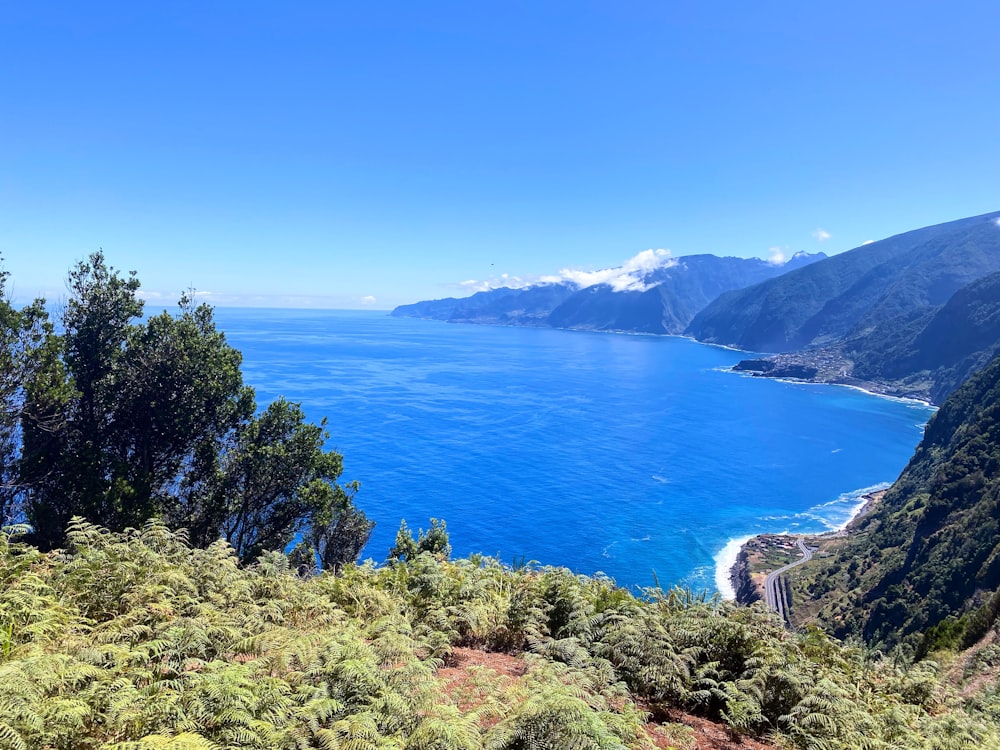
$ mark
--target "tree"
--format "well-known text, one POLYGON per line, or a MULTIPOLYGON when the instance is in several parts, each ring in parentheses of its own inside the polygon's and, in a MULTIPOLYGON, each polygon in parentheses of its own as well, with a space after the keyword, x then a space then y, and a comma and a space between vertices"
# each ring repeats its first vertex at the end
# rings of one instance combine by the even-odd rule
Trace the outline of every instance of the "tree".
POLYGON ((359 513, 350 502, 354 492, 335 484, 342 472, 342 455, 322 447, 329 436, 325 429, 325 420, 318 425, 307 423, 300 405, 279 398, 257 416, 239 425, 219 457, 219 466, 214 478, 192 490, 186 497, 186 517, 193 519, 221 516, 221 530, 242 560, 253 560, 263 551, 285 548, 299 532, 309 529, 309 540, 320 554, 325 568, 328 561, 336 564, 339 554, 330 543, 339 538, 345 543, 344 535, 349 526, 365 539, 351 541, 359 554, 372 528, 362 514, 351 521, 351 516, 359 513), (342 518, 343 522, 339 536, 333 533, 342 518))
POLYGON ((33 372, 41 366, 41 344, 52 331, 43 300, 35 300, 31 305, 18 310, 12 305, 7 297, 8 272, 0 270, 0 526, 23 521, 23 489, 18 466, 21 458, 21 422, 25 415, 25 383, 33 372))
MULTIPOLYGON (((28 312, 13 322, 34 332, 33 365, 23 388, 25 407, 19 420, 4 412, 23 432, 23 450, 18 465, 34 542, 45 549, 62 545, 69 520, 75 515, 112 530, 141 526, 148 519, 159 516, 172 528, 187 528, 192 543, 204 547, 223 535, 246 561, 267 550, 283 550, 297 533, 308 530, 325 566, 356 559, 373 526, 351 503, 357 485, 337 485, 343 466, 340 454, 325 449, 326 426, 307 423, 300 405, 279 399, 257 415, 253 389, 242 383, 241 356, 215 327, 211 306, 194 304, 191 295, 182 295, 177 315, 166 312, 143 320, 135 272, 124 277, 106 263, 102 253, 94 253, 69 273, 70 298, 62 318, 63 332, 56 335, 28 312)), ((10 432, 0 428, 0 451, 10 432)))
POLYGON ((69 518, 76 514, 114 530, 139 525, 151 516, 167 513, 187 471, 198 470, 209 451, 253 411, 253 392, 242 384, 239 355, 214 328, 210 307, 196 306, 184 295, 177 318, 166 313, 136 324, 144 306, 137 296, 139 285, 134 273, 123 279, 99 252, 75 267, 68 278, 71 296, 63 316, 63 334, 51 337, 64 369, 48 368, 45 381, 36 378, 30 388, 32 413, 48 415, 49 419, 25 421, 25 477, 30 487, 28 516, 35 530, 35 540, 45 548, 60 544, 69 518))
POLYGON ((445 521, 432 518, 429 530, 419 529, 416 540, 403 518, 397 534, 394 545, 389 551, 388 560, 395 560, 412 561, 420 554, 426 552, 439 559, 444 560, 449 559, 452 549, 445 521))
POLYGON ((321 566, 326 570, 337 572, 346 564, 356 561, 370 538, 375 525, 364 513, 353 505, 353 498, 360 485, 355 481, 346 485, 326 485, 332 489, 333 495, 330 502, 325 504, 322 511, 314 514, 307 537, 319 558, 321 566))

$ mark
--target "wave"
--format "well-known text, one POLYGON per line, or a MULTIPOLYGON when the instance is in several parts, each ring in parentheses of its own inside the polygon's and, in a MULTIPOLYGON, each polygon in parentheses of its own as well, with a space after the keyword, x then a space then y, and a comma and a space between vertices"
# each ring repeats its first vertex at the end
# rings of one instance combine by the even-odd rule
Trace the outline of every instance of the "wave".
MULTIPOLYGON (((832 500, 817 504, 803 511, 790 515, 762 516, 761 521, 774 521, 778 520, 793 521, 792 526, 809 525, 814 527, 818 524, 827 532, 842 531, 860 512, 868 501, 867 496, 875 492, 886 490, 892 485, 888 482, 883 482, 843 493, 832 500), (806 522, 805 524, 795 522, 806 522)), ((797 529, 795 533, 817 533, 804 530, 797 529)), ((765 532, 769 533, 788 533, 786 532, 765 532)))
MULTIPOLYGON (((890 488, 891 483, 884 482, 843 493, 833 500, 818 504, 803 512, 788 516, 776 516, 766 517, 761 520, 790 520, 794 518, 819 523, 831 532, 844 530, 849 523, 856 518, 868 501, 867 495, 890 488), (835 518, 829 511, 838 511, 835 518)), ((731 572, 742 546, 755 535, 730 538, 723 547, 714 555, 715 565, 715 585, 723 599, 731 600, 735 599, 736 593, 731 580, 731 572)), ((787 527, 782 531, 771 531, 765 533, 784 534, 790 533, 787 527)), ((796 529, 796 533, 806 533, 796 529)))
POLYGON ((861 511, 868 501, 867 496, 872 493, 888 489, 892 484, 888 482, 882 482, 874 485, 843 493, 833 500, 813 506, 802 515, 812 515, 831 531, 842 531, 861 511), (824 509, 836 509, 840 510, 835 519, 828 513, 823 513, 824 509))
POLYGON ((723 599, 732 600, 736 599, 736 593, 731 580, 731 570, 736 563, 739 552, 743 545, 754 537, 752 535, 731 539, 714 555, 715 565, 715 585, 723 599))

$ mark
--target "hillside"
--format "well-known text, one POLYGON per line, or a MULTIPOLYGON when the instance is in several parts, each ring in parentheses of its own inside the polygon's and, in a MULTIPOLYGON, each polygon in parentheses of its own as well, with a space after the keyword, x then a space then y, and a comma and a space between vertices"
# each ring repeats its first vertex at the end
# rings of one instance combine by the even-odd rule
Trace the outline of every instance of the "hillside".
POLYGON ((638 599, 604 579, 577 576, 564 569, 507 568, 488 558, 448 561, 444 552, 417 551, 378 567, 346 565, 340 573, 298 577, 281 553, 269 553, 245 567, 223 540, 199 550, 157 521, 117 534, 78 520, 70 527, 66 551, 44 554, 0 533, 0 748, 148 750, 300 748, 482 750, 730 749, 899 747, 936 749, 997 747, 999 699, 987 693, 966 706, 936 677, 933 665, 904 666, 840 644, 817 632, 790 634, 764 610, 703 601, 682 592, 650 592, 638 599))
POLYGON ((931 420, 912 460, 875 510, 861 520, 855 532, 829 558, 805 565, 806 573, 798 580, 796 597, 838 636, 860 636, 874 645, 906 643, 923 653, 942 646, 971 645, 991 628, 1000 610, 1000 443, 1000 356, 953 393, 931 420))
POLYGON ((879 325, 867 335, 846 340, 842 347, 843 354, 853 362, 853 376, 867 380, 899 381, 905 386, 916 387, 922 382, 927 383, 927 395, 930 400, 939 402, 994 356, 1000 343, 1000 273, 995 273, 973 282, 957 291, 944 305, 915 315, 911 321, 896 321, 879 325))
POLYGON ((744 287, 809 264, 826 256, 822 254, 810 255, 800 253, 783 265, 776 265, 762 260, 698 255, 672 259, 660 267, 630 276, 628 285, 616 286, 607 282, 583 286, 572 282, 546 283, 519 289, 501 288, 478 293, 466 298, 426 301, 397 307, 391 315, 468 323, 540 326, 575 329, 674 334, 682 332, 697 312, 723 292, 744 287))
POLYGON ((702 341, 730 345, 751 351, 787 352, 810 347, 825 346, 867 335, 881 327, 905 326, 919 316, 947 302, 952 295, 967 284, 1000 270, 1000 211, 916 230, 862 246, 748 288, 725 293, 694 317, 686 332, 702 341))
POLYGON ((1000 273, 995 273, 973 282, 957 291, 944 305, 916 310, 911 315, 887 321, 862 334, 849 337, 833 345, 739 362, 734 369, 768 376, 855 385, 877 392, 920 399, 939 404, 974 372, 984 366, 1000 349, 1000 273))

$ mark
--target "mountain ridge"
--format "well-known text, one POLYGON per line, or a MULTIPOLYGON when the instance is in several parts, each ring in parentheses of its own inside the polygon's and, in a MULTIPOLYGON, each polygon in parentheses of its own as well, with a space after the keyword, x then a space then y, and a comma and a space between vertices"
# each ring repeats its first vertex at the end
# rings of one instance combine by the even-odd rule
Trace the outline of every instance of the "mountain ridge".
POLYGON ((795 621, 817 620, 839 638, 862 637, 867 643, 892 647, 904 643, 919 656, 944 648, 954 649, 971 647, 994 626, 1000 613, 1000 355, 951 394, 929 423, 913 457, 881 502, 854 523, 851 533, 822 557, 817 557, 790 578, 799 613, 795 621))
POLYGON ((390 314, 396 317, 413 317, 467 323, 536 326, 588 330, 636 332, 663 334, 680 334, 699 310, 725 291, 757 282, 825 258, 825 254, 798 253, 785 263, 779 265, 755 258, 739 258, 700 254, 671 259, 637 277, 634 271, 627 276, 629 284, 619 289, 613 283, 602 282, 582 286, 572 281, 545 282, 517 289, 505 287, 478 292, 468 297, 424 301, 397 307, 390 314))
POLYGON ((1000 211, 909 231, 853 249, 756 285, 721 295, 695 316, 686 331, 702 342, 726 344, 750 351, 781 353, 826 344, 850 334, 858 334, 884 320, 906 313, 910 309, 943 304, 958 288, 1000 269, 1000 211))
POLYGON ((866 245, 759 284, 723 294, 695 316, 686 332, 700 341, 777 354, 740 363, 736 368, 765 376, 857 385, 873 391, 939 403, 974 371, 990 359, 1000 338, 1000 276, 988 282, 1000 269, 1000 211, 916 230, 866 245))

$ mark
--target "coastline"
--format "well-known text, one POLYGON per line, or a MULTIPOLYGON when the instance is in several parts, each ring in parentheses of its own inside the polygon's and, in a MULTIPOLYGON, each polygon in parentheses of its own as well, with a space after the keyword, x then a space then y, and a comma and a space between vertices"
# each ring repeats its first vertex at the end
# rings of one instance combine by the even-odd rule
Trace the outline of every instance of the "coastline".
POLYGON ((765 378, 793 383, 803 383, 837 385, 858 390, 867 394, 935 408, 936 406, 930 396, 932 385, 930 381, 918 384, 905 383, 901 380, 870 380, 852 377, 853 363, 838 352, 830 350, 806 350, 802 351, 761 355, 740 361, 732 367, 733 372, 746 374, 751 377, 765 378))
POLYGON ((747 536, 731 539, 723 547, 714 557, 715 565, 714 579, 718 590, 723 600, 731 601, 737 599, 737 590, 734 581, 734 572, 740 554, 744 547, 756 535, 747 535, 747 536))
POLYGON ((716 586, 723 600, 751 603, 743 599, 753 599, 740 594, 757 586, 751 579, 750 547, 767 547, 785 544, 800 539, 824 538, 829 539, 847 535, 854 524, 871 512, 892 485, 887 483, 859 489, 845 495, 857 495, 857 501, 847 519, 840 524, 822 532, 810 533, 791 533, 787 532, 763 533, 730 539, 715 556, 715 578, 716 586))
MULTIPOLYGON (((722 371, 749 378, 766 379, 789 384, 798 385, 833 386, 851 389, 872 396, 910 405, 928 408, 936 412, 940 406, 927 399, 912 395, 902 395, 876 389, 882 385, 869 381, 859 381, 853 383, 814 378, 798 378, 786 375, 772 375, 759 371, 747 369, 737 369, 737 364, 733 366, 718 368, 722 371), (862 382, 868 386, 857 384, 862 382)), ((720 345, 708 344, 707 345, 728 348, 720 345)), ((891 386, 883 386, 887 389, 891 386)))

